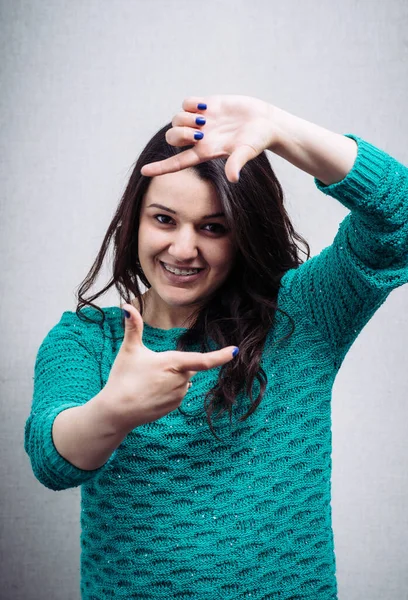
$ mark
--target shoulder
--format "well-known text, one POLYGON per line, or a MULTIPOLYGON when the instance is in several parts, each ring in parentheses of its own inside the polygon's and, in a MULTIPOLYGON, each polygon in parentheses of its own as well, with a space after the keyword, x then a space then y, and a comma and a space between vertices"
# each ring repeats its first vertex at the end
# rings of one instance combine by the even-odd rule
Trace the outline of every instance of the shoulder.
POLYGON ((59 321, 50 329, 43 342, 43 345, 61 343, 65 340, 74 341, 83 346, 91 353, 95 355, 100 356, 108 340, 123 339, 123 333, 121 333, 121 309, 118 307, 104 307, 99 310, 95 308, 86 306, 79 311, 64 311, 59 321))
POLYGON ((86 334, 87 332, 95 330, 95 327, 100 327, 105 319, 109 318, 111 309, 103 308, 98 309, 86 306, 80 309, 78 312, 74 311, 64 311, 59 321, 55 327, 65 328, 68 330, 77 330, 79 335, 86 334))
POLYGON ((280 285, 278 293, 278 308, 298 322, 308 315, 305 310, 305 299, 304 295, 305 289, 313 288, 313 279, 310 269, 314 263, 317 257, 312 257, 303 263, 285 272, 280 281, 280 285))
POLYGON ((293 280, 298 276, 299 272, 303 265, 300 265, 296 268, 292 268, 285 272, 280 281, 280 285, 278 295, 278 304, 279 308, 284 308, 283 304, 285 305, 292 301, 292 288, 293 280))

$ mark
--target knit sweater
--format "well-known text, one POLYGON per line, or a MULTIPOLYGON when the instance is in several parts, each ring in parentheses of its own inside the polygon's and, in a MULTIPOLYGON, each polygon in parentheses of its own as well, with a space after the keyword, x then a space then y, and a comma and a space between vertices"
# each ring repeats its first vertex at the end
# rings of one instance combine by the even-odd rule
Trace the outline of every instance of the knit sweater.
MULTIPOLYGON (((30 458, 34 474, 43 485, 55 491, 81 485, 81 592, 83 600, 164 600, 170 598, 180 600, 325 600, 337 598, 331 507, 331 398, 334 379, 350 346, 393 289, 408 282, 408 169, 388 154, 356 136, 347 134, 359 144, 355 165, 342 181, 328 186, 315 179, 318 189, 343 203, 350 211, 341 223, 332 245, 282 277, 277 306, 295 319, 295 332, 282 340, 292 330, 289 318, 279 311, 266 339, 261 361, 269 382, 259 408, 245 421, 237 420, 249 410, 249 398, 242 392, 234 408, 232 425, 227 415, 212 422, 222 443, 211 434, 203 408, 204 395, 217 381, 219 368, 197 373, 180 407, 188 416, 177 410, 131 431, 103 466, 90 472, 77 468, 60 455, 52 442, 52 423, 61 411, 88 401, 104 387, 124 336, 124 323, 120 307, 104 307, 105 325, 84 322, 68 310, 44 338, 36 357, 32 408, 25 427, 25 449, 30 458)), ((144 324, 143 343, 156 352, 174 349, 183 328, 164 330, 144 324)), ((82 310, 97 322, 100 314, 89 306, 82 310)))

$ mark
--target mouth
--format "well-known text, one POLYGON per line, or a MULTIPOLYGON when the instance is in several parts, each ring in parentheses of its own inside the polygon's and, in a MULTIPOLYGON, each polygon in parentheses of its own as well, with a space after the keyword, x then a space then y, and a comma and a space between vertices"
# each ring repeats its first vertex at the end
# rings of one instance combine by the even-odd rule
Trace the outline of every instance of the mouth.
POLYGON ((202 275, 205 270, 204 268, 188 269, 178 269, 159 260, 161 269, 168 281, 175 283, 191 283, 197 281, 202 275))

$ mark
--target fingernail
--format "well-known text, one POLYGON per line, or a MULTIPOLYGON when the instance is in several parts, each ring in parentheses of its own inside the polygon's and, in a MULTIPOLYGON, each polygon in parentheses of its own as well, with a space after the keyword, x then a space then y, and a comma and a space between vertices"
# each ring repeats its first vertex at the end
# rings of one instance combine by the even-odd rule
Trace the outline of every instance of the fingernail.
POLYGON ((232 356, 235 357, 239 352, 239 348, 237 347, 236 346, 232 352, 232 356))
POLYGON ((131 316, 130 312, 124 309, 122 309, 124 314, 126 318, 130 318, 131 316))
POLYGON ((198 109, 201 110, 205 110, 207 109, 207 105, 204 103, 199 103, 197 106, 198 109))
POLYGON ((194 139, 196 140, 200 140, 204 137, 204 133, 202 132, 196 132, 194 135, 194 139))
POLYGON ((206 123, 206 119, 202 117, 197 117, 195 121, 196 124, 199 125, 204 125, 206 123))

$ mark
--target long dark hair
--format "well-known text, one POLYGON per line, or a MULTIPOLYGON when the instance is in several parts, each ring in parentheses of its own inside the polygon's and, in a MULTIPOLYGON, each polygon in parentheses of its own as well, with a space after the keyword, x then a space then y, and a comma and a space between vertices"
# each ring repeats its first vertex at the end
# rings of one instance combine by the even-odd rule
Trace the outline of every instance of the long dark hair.
MULTIPOLYGON (((241 171, 239 183, 231 184, 225 176, 225 158, 213 159, 193 167, 200 178, 211 182, 217 193, 226 217, 227 225, 234 233, 237 249, 234 265, 227 279, 205 305, 193 315, 192 325, 178 339, 177 350, 185 350, 192 345, 199 344, 202 352, 210 350, 208 343, 209 337, 220 347, 231 345, 239 346, 239 355, 220 369, 217 383, 206 395, 204 403, 208 423, 213 434, 219 439, 214 430, 210 415, 217 409, 216 419, 228 410, 231 422, 232 408, 239 393, 245 390, 251 401, 250 409, 240 420, 246 420, 259 405, 267 385, 267 375, 259 363, 267 334, 274 322, 277 308, 277 297, 281 278, 288 269, 297 268, 302 262, 295 239, 305 245, 307 252, 300 250, 310 258, 310 246, 294 229, 284 206, 284 196, 282 188, 274 173, 266 154, 262 153, 247 163, 241 171), (256 378, 260 386, 259 394, 254 401, 252 387, 256 378)), ((76 313, 81 318, 81 308, 86 305, 94 307, 102 313, 102 325, 105 318, 103 311, 91 302, 114 285, 126 303, 132 303, 130 293, 138 299, 143 315, 143 301, 138 279, 147 287, 151 287, 142 270, 138 258, 138 232, 142 200, 152 179, 140 174, 141 167, 148 163, 165 159, 185 150, 168 145, 164 133, 173 126, 169 123, 153 136, 139 156, 94 263, 86 277, 77 289, 78 303, 76 313), (86 299, 82 296, 93 284, 100 270, 112 237, 114 237, 113 276, 102 290, 86 299)), ((294 330, 293 319, 287 314, 292 323, 291 335, 294 330)))

